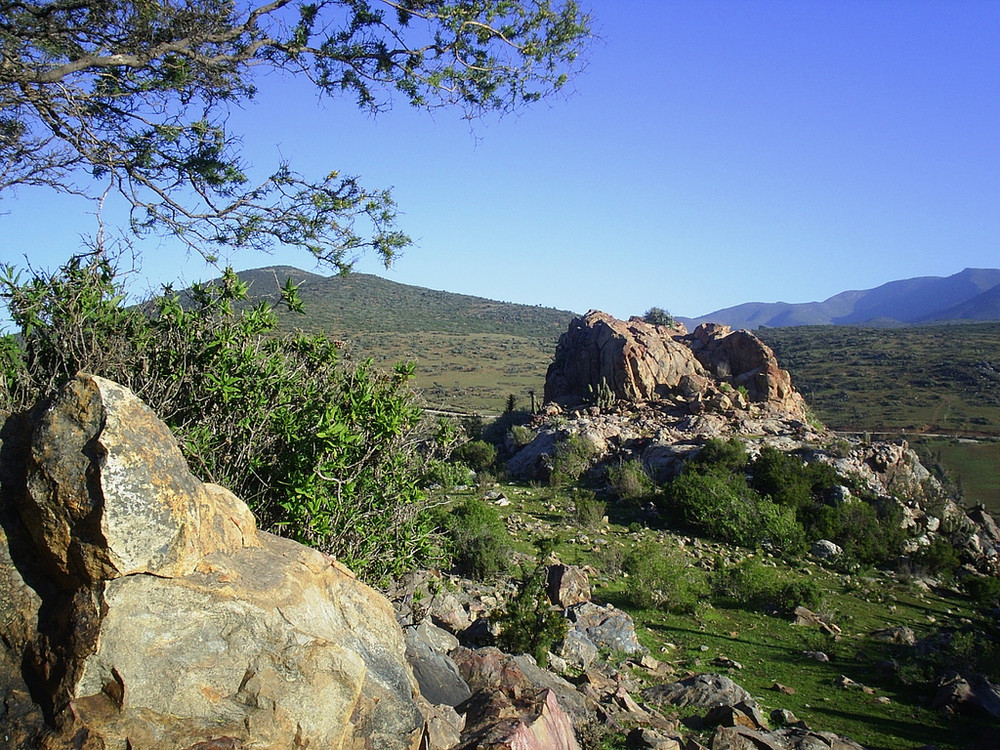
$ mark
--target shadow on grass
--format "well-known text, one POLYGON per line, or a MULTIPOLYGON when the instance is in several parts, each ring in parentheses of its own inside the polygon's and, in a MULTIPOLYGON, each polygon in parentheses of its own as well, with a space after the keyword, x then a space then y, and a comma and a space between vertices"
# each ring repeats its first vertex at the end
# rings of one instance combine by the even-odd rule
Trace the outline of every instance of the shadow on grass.
MULTIPOLYGON (((980 719, 967 717, 953 717, 946 726, 929 724, 916 718, 907 721, 880 715, 877 719, 879 733, 908 741, 914 747, 932 746, 940 748, 964 748, 969 746, 980 736, 997 737, 987 732, 996 732, 1000 724, 980 719)), ((830 707, 813 706, 810 711, 829 717, 831 726, 842 720, 862 724, 870 724, 875 720, 872 716, 830 707)), ((868 744, 866 750, 901 750, 898 744, 888 745, 868 744)))

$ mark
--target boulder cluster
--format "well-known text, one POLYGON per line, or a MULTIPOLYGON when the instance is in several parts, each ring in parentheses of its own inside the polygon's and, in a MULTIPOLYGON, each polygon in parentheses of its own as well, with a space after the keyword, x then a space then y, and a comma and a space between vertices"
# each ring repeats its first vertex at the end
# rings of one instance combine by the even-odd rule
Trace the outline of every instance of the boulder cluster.
POLYGON ((689 334, 681 323, 669 326, 650 324, 637 317, 622 322, 599 310, 573 320, 558 342, 554 360, 547 371, 544 400, 568 409, 603 397, 632 403, 653 402, 671 403, 693 413, 745 411, 752 405, 802 420, 806 417, 805 402, 792 387, 789 374, 780 368, 772 350, 752 333, 716 324, 703 324, 689 334))
MULTIPOLYGON (((199 481, 190 472, 169 429, 127 389, 98 377, 80 374, 43 408, 6 420, 0 446, 0 729, 4 749, 193 750, 315 748, 575 750, 588 726, 634 727, 636 747, 682 747, 681 727, 656 706, 704 705, 708 726, 720 725, 719 743, 750 732, 770 736, 751 698, 720 676, 708 680, 717 690, 680 683, 638 643, 630 616, 618 609, 591 601, 587 575, 579 569, 555 564, 548 569, 548 596, 569 621, 568 633, 550 655, 556 666, 583 675, 573 684, 528 657, 505 654, 492 645, 491 617, 506 595, 499 589, 477 590, 425 571, 399 583, 391 601, 360 582, 333 558, 257 529, 247 506, 224 488, 199 481), (628 656, 631 666, 662 678, 655 692, 641 695, 627 674, 598 658, 608 651, 628 656)), ((782 747, 814 747, 824 736, 799 727, 804 744, 788 739, 782 747)))

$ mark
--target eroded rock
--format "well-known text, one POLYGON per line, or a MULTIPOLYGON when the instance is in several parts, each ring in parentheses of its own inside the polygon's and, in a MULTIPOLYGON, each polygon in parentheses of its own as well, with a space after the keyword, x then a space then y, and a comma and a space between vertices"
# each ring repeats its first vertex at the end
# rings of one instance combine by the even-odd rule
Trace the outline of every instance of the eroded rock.
POLYGON ((419 740, 425 723, 417 704, 417 684, 405 659, 403 638, 388 602, 333 559, 299 544, 257 531, 248 507, 224 489, 204 484, 191 475, 170 432, 129 390, 101 378, 80 374, 43 411, 3 432, 0 568, 0 685, 5 731, 26 748, 44 741, 47 750, 84 746, 123 749, 247 746, 267 748, 367 746, 408 749, 419 740))

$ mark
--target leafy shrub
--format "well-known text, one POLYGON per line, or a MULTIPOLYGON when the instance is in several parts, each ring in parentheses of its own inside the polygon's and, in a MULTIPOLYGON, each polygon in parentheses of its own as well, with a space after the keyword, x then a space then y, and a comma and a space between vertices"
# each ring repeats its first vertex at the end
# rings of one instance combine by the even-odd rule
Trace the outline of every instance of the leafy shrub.
POLYGON ((508 433, 514 446, 519 448, 527 445, 533 441, 536 435, 535 431, 524 425, 512 425, 508 433))
POLYGON ((873 505, 861 500, 854 500, 838 506, 823 506, 818 509, 812 529, 817 538, 825 538, 833 541, 843 548, 845 561, 869 565, 880 565, 892 562, 901 554, 905 534, 901 526, 901 510, 892 506, 887 506, 880 512, 873 505))
POLYGON ((552 459, 552 463, 550 475, 550 484, 554 486, 564 486, 576 482, 589 467, 592 459, 596 453, 596 449, 590 441, 578 434, 572 434, 556 445, 552 459))
POLYGON ((821 590, 811 579, 792 580, 779 574, 776 569, 766 566, 754 559, 748 558, 734 565, 714 571, 711 577, 712 594, 722 602, 753 609, 790 612, 800 605, 812 609, 820 607, 822 597, 821 590))
POLYGON ((725 440, 711 437, 691 460, 694 466, 721 472, 741 472, 749 461, 744 443, 735 437, 725 440))
MULTIPOLYGON (((407 385, 413 367, 399 366, 391 375, 376 371, 369 362, 354 363, 343 360, 339 344, 322 336, 282 335, 276 331, 277 315, 269 302, 247 306, 248 287, 228 268, 218 284, 196 284, 186 299, 169 289, 143 306, 125 306, 126 291, 111 262, 102 254, 73 258, 53 275, 35 274, 24 280, 9 266, 0 275, 0 292, 21 335, 5 337, 0 411, 15 412, 50 394, 81 370, 106 377, 129 387, 171 427, 196 475, 228 487, 250 504, 263 528, 275 529, 342 559, 365 579, 376 584, 428 559, 435 547, 417 480, 419 470, 412 437, 420 416, 407 385)), ((291 281, 282 290, 282 297, 293 310, 300 306, 291 281)))
POLYGON ((633 605, 643 608, 656 608, 679 613, 692 613, 708 592, 705 572, 694 566, 679 548, 656 543, 648 539, 636 545, 622 560, 622 570, 628 574, 625 585, 625 595, 633 605))
POLYGON ((608 480, 612 490, 622 501, 637 502, 652 496, 655 491, 655 484, 646 471, 641 461, 633 459, 608 468, 608 480))
POLYGON ((606 512, 606 504, 595 498, 594 493, 586 490, 577 489, 574 494, 575 519, 583 527, 589 529, 596 528, 601 524, 606 512))
POLYGON ((439 512, 438 522, 451 543, 449 547, 456 564, 476 579, 485 580, 501 577, 509 571, 511 550, 506 526, 495 507, 475 498, 468 498, 449 512, 439 512))
POLYGON ((461 445, 452 453, 452 457, 477 472, 490 468, 496 460, 497 454, 495 447, 491 444, 481 440, 472 440, 461 445))
POLYGON ((430 459, 425 462, 421 483, 426 487, 437 485, 446 489, 450 489, 460 486, 467 486, 472 479, 472 473, 469 467, 462 463, 445 461, 437 459, 430 459))
POLYGON ((929 545, 920 548, 911 555, 911 562, 917 568, 930 574, 939 576, 950 580, 961 565, 961 561, 957 550, 948 538, 940 536, 935 536, 929 545))
POLYGON ((776 503, 796 509, 802 521, 801 512, 809 507, 829 489, 841 481, 833 465, 820 461, 813 461, 807 464, 795 455, 785 453, 765 444, 750 467, 752 477, 751 486, 760 493, 769 496, 776 503))
POLYGON ((517 592, 496 619, 500 632, 497 638, 499 647, 510 654, 531 654, 540 666, 546 666, 549 652, 554 644, 564 639, 568 631, 568 623, 561 613, 550 605, 546 592, 546 567, 540 564, 520 582, 517 592))
POLYGON ((993 577, 983 577, 973 576, 966 579, 963 583, 963 587, 968 596, 979 605, 985 607, 993 607, 1000 606, 1000 579, 993 577))
POLYGON ((680 511, 685 521, 719 540, 751 548, 764 545, 792 554, 800 553, 805 547, 804 534, 790 509, 778 506, 748 487, 743 476, 711 472, 687 471, 668 485, 664 494, 666 503, 680 511))
POLYGON ((656 325, 673 326, 675 322, 673 316, 669 312, 662 308, 656 307, 652 307, 644 313, 643 318, 645 322, 656 325))

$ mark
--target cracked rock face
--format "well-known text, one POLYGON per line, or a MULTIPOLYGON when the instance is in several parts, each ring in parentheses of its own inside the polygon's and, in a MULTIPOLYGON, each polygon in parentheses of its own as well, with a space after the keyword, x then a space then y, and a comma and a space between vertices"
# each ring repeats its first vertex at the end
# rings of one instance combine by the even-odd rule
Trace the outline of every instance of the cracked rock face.
POLYGON ((805 419, 805 402, 792 386, 789 374, 780 368, 772 350, 752 333, 714 324, 704 324, 688 335, 682 326, 660 326, 647 323, 636 317, 624 322, 600 311, 592 311, 574 320, 560 339, 546 378, 545 400, 570 408, 588 402, 596 402, 601 395, 628 402, 668 401, 675 398, 697 409, 727 411, 755 404, 793 419, 805 419))
POLYGON ((3 429, 0 461, 0 722, 13 747, 44 747, 185 748, 207 742, 236 747, 411 748, 418 742, 423 728, 415 679, 405 660, 403 638, 388 602, 329 556, 257 530, 247 505, 222 488, 201 482, 191 474, 169 430, 129 390, 96 376, 79 375, 40 414, 11 418, 3 429))

